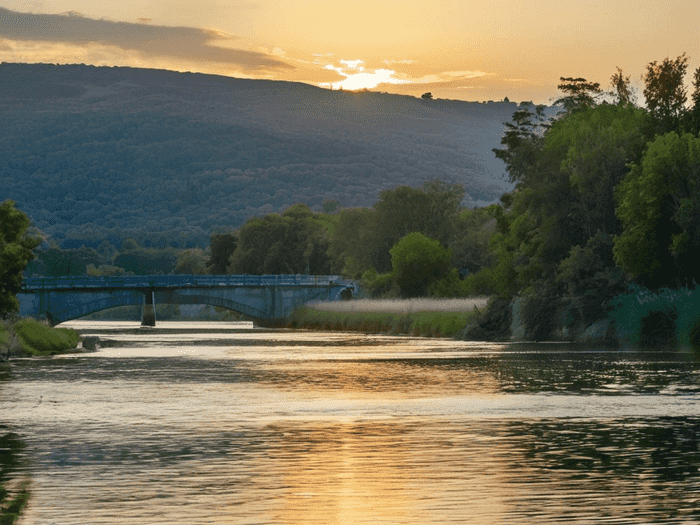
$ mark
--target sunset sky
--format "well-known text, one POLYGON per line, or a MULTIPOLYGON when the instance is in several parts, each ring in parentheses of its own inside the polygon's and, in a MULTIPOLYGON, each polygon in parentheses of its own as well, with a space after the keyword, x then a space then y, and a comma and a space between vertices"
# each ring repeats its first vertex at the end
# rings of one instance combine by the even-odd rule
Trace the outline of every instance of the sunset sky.
POLYGON ((631 78, 643 104, 641 77, 648 63, 688 52, 690 73, 700 66, 700 11, 696 0, 492 0, 488 1, 340 0, 247 0, 0 0, 0 62, 84 63, 193 71, 238 77, 296 81, 337 89, 370 89, 418 96, 430 90, 436 98, 471 100, 532 100, 539 103, 551 102, 557 95, 556 85, 560 76, 581 76, 606 87, 617 66, 631 78))

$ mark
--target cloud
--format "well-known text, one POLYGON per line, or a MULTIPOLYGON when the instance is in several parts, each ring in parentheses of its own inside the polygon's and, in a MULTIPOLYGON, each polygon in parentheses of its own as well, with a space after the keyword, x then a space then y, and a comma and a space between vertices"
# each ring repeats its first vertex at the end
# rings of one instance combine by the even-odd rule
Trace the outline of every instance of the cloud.
POLYGON ((406 65, 416 64, 417 62, 413 60, 403 59, 405 60, 383 60, 383 63, 387 65, 397 64, 401 64, 406 65))
POLYGON ((431 84, 444 83, 448 82, 453 83, 457 81, 477 78, 489 75, 489 73, 477 70, 473 71, 450 71, 427 75, 417 78, 411 78, 409 82, 416 84, 431 84))
POLYGON ((233 36, 219 31, 187 27, 159 26, 143 24, 91 19, 74 12, 56 15, 21 13, 0 8, 0 36, 9 40, 20 41, 61 43, 82 46, 97 44, 116 47, 125 51, 136 51, 144 55, 233 65, 246 69, 256 70, 267 69, 294 69, 291 65, 280 60, 277 52, 274 56, 259 52, 220 46, 212 43, 229 44, 237 39, 233 36))

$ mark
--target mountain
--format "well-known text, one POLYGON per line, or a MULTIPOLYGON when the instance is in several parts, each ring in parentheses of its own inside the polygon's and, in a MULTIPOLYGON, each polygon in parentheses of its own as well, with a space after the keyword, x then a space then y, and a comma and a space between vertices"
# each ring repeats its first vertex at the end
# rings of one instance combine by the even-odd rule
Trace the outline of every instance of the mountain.
POLYGON ((304 84, 130 68, 6 63, 0 64, 0 201, 11 197, 42 231, 57 239, 97 239, 115 231, 148 232, 204 238, 214 229, 239 227, 250 216, 280 211, 300 201, 319 211, 324 199, 337 199, 342 207, 371 207, 380 191, 402 185, 419 186, 432 178, 461 183, 467 191, 464 206, 487 205, 510 189, 503 164, 490 150, 498 146, 504 126, 518 106, 509 102, 482 103, 408 97, 375 92, 331 91, 304 84))

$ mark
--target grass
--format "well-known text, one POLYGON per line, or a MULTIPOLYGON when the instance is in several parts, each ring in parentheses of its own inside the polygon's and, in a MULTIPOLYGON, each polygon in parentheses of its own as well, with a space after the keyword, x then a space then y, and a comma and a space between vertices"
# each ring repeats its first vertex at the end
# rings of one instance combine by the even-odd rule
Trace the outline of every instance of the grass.
POLYGON ((383 333, 395 335, 404 334, 418 336, 441 337, 452 337, 473 321, 478 312, 475 308, 485 303, 484 299, 456 300, 431 300, 422 299, 402 301, 378 301, 366 300, 325 303, 312 303, 295 311, 292 316, 290 327, 337 331, 356 331, 368 333, 383 333))
POLYGON ((47 356, 71 351, 76 348, 79 338, 78 332, 68 328, 52 328, 38 321, 31 319, 22 319, 12 323, 3 322, 0 326, 0 347, 7 350, 13 355, 47 356))

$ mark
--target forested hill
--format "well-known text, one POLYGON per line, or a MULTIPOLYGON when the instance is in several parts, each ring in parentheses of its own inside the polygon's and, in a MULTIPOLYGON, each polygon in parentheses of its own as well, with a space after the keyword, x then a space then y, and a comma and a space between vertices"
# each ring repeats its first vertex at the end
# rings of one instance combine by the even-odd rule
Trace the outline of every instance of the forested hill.
POLYGON ((462 183, 466 190, 465 207, 493 203, 509 188, 503 163, 490 151, 499 144, 504 124, 518 107, 510 102, 481 103, 417 98, 379 93, 330 91, 299 83, 263 81, 145 69, 15 64, 0 64, 0 201, 12 198, 40 229, 57 239, 95 239, 117 231, 151 231, 205 239, 212 229, 238 227, 250 216, 279 211, 301 201, 318 210, 325 199, 335 199, 344 207, 372 206, 380 191, 400 185, 418 186, 430 179, 462 183))

